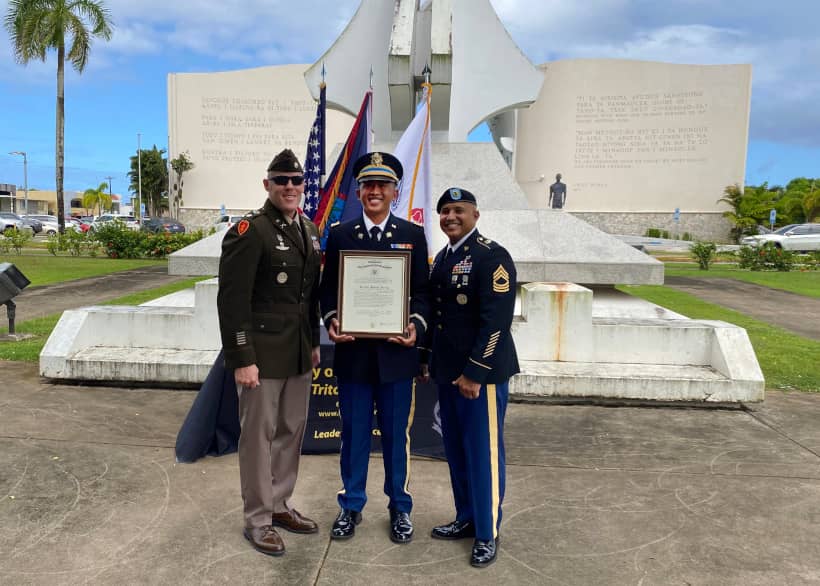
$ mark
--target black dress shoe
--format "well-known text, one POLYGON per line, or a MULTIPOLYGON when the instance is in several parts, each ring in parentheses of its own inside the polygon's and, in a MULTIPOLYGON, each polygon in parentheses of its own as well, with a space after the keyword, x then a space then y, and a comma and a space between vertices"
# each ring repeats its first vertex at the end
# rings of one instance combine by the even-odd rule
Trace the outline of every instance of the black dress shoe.
POLYGON ((401 544, 408 543, 412 540, 413 534, 413 526, 410 518, 409 513, 396 511, 391 509, 390 512, 391 526, 390 539, 395 543, 401 544))
POLYGON ((362 516, 360 512, 347 509, 342 509, 335 520, 331 532, 331 538, 339 540, 347 539, 353 536, 355 532, 355 526, 361 522, 362 516))
POLYGON ((472 549, 470 562, 472 566, 481 568, 490 565, 495 561, 497 552, 497 540, 492 539, 487 541, 475 539, 472 549))
POLYGON ((456 520, 448 524, 437 526, 432 529, 431 536, 434 538, 446 540, 454 540, 471 537, 475 538, 475 527, 472 521, 460 521, 456 520))

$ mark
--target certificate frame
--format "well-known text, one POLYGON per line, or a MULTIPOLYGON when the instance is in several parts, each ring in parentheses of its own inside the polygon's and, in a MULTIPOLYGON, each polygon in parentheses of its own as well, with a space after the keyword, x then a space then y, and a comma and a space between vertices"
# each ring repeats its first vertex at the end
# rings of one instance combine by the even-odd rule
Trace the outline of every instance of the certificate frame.
POLYGON ((411 252, 407 250, 373 251, 359 250, 341 250, 339 261, 338 302, 339 333, 361 338, 375 338, 404 337, 409 318, 411 252))

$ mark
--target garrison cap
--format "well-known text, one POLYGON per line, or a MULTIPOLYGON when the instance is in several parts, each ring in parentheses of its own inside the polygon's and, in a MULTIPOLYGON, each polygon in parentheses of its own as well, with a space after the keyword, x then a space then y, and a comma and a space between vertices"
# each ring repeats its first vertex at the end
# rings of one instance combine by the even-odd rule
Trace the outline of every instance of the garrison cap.
POLYGON ((399 160, 391 154, 383 152, 372 152, 364 155, 357 159, 353 168, 353 172, 359 182, 371 180, 386 180, 398 183, 401 179, 403 175, 403 169, 399 160))
POLYGON ((474 195, 465 189, 454 187, 450 187, 440 197, 437 203, 436 212, 440 213, 443 206, 450 203, 462 202, 470 203, 477 206, 477 201, 474 195))
POLYGON ((292 150, 286 148, 276 155, 269 165, 267 171, 290 172, 303 172, 301 164, 292 150))

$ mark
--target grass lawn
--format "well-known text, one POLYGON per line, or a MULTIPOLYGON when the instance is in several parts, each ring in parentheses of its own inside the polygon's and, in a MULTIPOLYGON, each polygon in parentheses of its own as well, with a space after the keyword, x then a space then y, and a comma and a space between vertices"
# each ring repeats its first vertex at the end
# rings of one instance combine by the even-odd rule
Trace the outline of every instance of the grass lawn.
POLYGON ((647 300, 694 319, 720 320, 734 324, 747 330, 765 378, 767 388, 820 392, 820 343, 788 332, 737 312, 703 301, 692 295, 662 286, 619 286, 618 289, 630 294, 647 300))
POLYGON ((119 259, 61 256, 26 254, 19 255, 12 254, 0 256, 0 263, 9 262, 15 265, 31 282, 31 286, 50 284, 106 274, 148 266, 167 266, 167 260, 128 259, 119 259))
POLYGON ((729 266, 714 265, 707 271, 699 270, 696 264, 690 263, 665 263, 665 275, 671 276, 702 278, 728 278, 752 283, 816 298, 820 298, 820 271, 792 271, 786 272, 764 271, 752 271, 729 266))
MULTIPOLYGON (((41 351, 53 329, 62 314, 56 314, 16 324, 16 333, 34 334, 34 337, 16 342, 0 342, 0 360, 37 362, 41 351)), ((104 304, 109 305, 137 305, 193 286, 197 282, 204 279, 204 277, 196 277, 190 279, 118 298, 104 304)))

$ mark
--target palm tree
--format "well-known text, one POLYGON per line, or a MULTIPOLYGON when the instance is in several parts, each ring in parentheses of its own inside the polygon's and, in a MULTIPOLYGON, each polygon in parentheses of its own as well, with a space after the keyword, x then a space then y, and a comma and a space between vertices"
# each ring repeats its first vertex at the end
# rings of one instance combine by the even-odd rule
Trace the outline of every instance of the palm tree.
POLYGON ((65 123, 64 100, 64 69, 66 56, 78 74, 82 72, 87 64, 93 36, 109 41, 112 33, 112 24, 109 11, 100 0, 9 0, 8 12, 5 17, 5 26, 11 36, 16 60, 24 65, 35 59, 45 61, 48 50, 54 49, 57 53, 56 149, 56 185, 59 229, 62 234, 65 229, 63 180, 64 174, 64 131, 65 123))
POLYGON ((82 198, 82 205, 87 209, 93 210, 96 205, 101 216, 103 209, 111 207, 111 197, 106 191, 109 183, 103 182, 96 188, 90 188, 85 191, 82 198))

